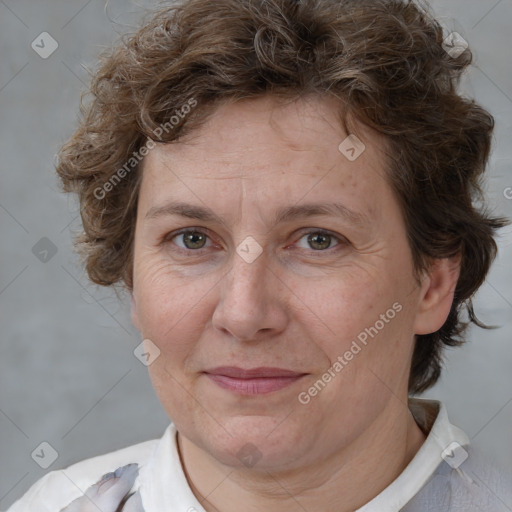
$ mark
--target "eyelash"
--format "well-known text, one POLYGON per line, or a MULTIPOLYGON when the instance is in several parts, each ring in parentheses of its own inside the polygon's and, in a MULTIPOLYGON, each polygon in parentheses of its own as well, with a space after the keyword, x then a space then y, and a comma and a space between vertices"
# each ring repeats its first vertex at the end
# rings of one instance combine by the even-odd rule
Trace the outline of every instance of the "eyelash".
MULTIPOLYGON (((336 240, 339 243, 333 247, 330 247, 326 249, 321 249, 317 250, 311 249, 311 253, 325 253, 340 247, 349 245, 349 241, 343 237, 332 233, 326 230, 307 228, 310 230, 305 232, 299 237, 297 241, 301 240, 305 236, 311 234, 317 234, 326 235, 336 240)), ((174 238, 187 233, 199 233, 207 237, 211 240, 207 232, 199 228, 185 228, 176 232, 172 232, 164 236, 161 241, 162 244, 169 244, 174 238)), ((205 247, 198 249, 188 249, 177 246, 175 250, 184 253, 190 253, 194 252, 200 254, 209 247, 205 247)))

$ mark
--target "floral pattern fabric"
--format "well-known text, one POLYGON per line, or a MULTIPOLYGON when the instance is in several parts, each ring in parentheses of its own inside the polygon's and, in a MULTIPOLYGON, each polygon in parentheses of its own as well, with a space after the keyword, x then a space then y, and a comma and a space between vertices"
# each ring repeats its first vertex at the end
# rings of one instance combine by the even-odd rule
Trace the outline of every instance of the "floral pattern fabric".
POLYGON ((60 511, 62 512, 144 512, 144 510, 139 492, 130 492, 138 475, 138 464, 129 464, 119 468, 113 472, 107 473, 95 484, 89 487, 85 493, 60 511))

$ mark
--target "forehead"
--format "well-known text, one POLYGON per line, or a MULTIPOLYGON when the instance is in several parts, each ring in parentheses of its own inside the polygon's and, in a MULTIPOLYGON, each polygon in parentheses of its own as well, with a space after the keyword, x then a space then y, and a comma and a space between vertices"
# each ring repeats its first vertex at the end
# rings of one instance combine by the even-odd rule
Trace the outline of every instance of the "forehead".
POLYGON ((383 137, 366 127, 353 121, 349 125, 357 127, 357 136, 363 145, 353 145, 353 135, 344 131, 341 123, 339 102, 332 98, 311 97, 287 103, 278 102, 271 96, 221 105, 205 123, 178 142, 157 145, 144 159, 141 198, 148 208, 172 197, 219 204, 223 209, 231 204, 238 204, 243 196, 245 203, 288 203, 342 199, 339 194, 344 193, 348 208, 353 203, 370 211, 374 211, 380 199, 390 191, 385 179, 386 157, 386 145, 383 137), (356 159, 349 159, 345 152, 351 144, 356 154, 356 159))

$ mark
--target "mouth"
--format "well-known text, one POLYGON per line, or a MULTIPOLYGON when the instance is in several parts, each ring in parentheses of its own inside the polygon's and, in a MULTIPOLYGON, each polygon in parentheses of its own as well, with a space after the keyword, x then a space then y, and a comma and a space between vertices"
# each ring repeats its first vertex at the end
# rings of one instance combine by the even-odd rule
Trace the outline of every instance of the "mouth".
POLYGON ((226 389, 235 393, 245 395, 254 395, 271 393, 289 386, 308 374, 279 368, 265 367, 261 367, 249 369, 244 369, 236 367, 218 367, 204 371, 205 375, 221 388, 226 389))

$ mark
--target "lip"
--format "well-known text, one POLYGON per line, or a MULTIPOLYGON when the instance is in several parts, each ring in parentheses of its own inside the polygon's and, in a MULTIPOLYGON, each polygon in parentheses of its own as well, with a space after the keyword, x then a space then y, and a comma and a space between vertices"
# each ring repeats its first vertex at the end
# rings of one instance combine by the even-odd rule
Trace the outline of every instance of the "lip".
POLYGON ((307 374, 279 368, 269 367, 262 367, 247 369, 229 366, 224 366, 207 370, 203 373, 219 386, 223 388, 239 394, 248 395, 253 395, 264 394, 280 390, 292 384, 307 374))

